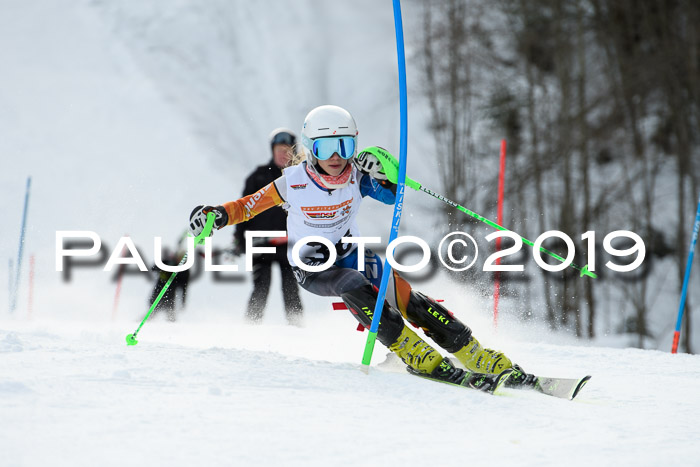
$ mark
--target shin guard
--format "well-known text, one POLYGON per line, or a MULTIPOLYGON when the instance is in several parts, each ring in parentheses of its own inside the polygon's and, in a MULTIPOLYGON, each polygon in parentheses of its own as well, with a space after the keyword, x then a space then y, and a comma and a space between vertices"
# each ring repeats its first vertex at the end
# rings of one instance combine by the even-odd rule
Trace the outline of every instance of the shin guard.
POLYGON ((470 340, 471 336, 471 332, 470 328, 454 317, 452 313, 440 304, 431 298, 426 296, 419 292, 412 290, 410 294, 410 299, 406 311, 406 316, 409 321, 423 329, 427 335, 431 338, 440 346, 449 352, 453 353, 463 348, 470 340))
MULTIPOLYGON (((377 299, 377 293, 372 285, 367 284, 342 294, 341 298, 358 321, 368 329, 370 328, 377 299)), ((389 347, 398 341, 404 327, 404 322, 402 316, 397 310, 385 303, 382 311, 381 318, 377 334, 378 339, 384 346, 389 347)))

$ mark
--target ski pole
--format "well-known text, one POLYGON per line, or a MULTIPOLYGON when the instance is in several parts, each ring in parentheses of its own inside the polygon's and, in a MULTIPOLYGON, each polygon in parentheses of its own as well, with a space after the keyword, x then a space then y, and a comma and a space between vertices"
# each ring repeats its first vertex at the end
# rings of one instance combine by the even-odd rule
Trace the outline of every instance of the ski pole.
MULTIPOLYGON (((393 0, 393 8, 396 37, 397 56, 399 76, 400 108, 400 156, 401 162, 398 166, 398 172, 392 182, 398 184, 397 188, 392 225, 390 234, 389 243, 397 237, 401 218, 405 188, 407 153, 407 94, 405 56, 402 21, 400 5, 400 0, 393 0)), ((368 371, 376 339, 384 304, 386 292, 390 278, 391 268, 389 261, 385 259, 381 282, 369 332, 367 338, 362 360, 363 370, 368 371)))
MULTIPOLYGON (((168 280, 161 290, 157 297, 154 301, 149 310, 134 333, 126 335, 126 339, 127 345, 136 345, 138 342, 136 337, 140 330, 154 310, 176 276, 178 272, 173 272, 168 280)), ((194 240, 194 245, 195 247, 203 242, 211 233, 216 216, 212 211, 207 214, 207 220, 203 230, 194 240)), ((177 266, 182 266, 187 261, 187 254, 186 252, 177 266)))
POLYGON ((688 285, 694 256, 694 252, 700 228, 700 195, 698 199, 698 204, 689 251, 681 295, 677 321, 672 346, 672 353, 677 353, 680 336, 681 327, 687 295, 688 285))
MULTIPOLYGON (((510 230, 450 200, 442 195, 431 190, 420 183, 407 177, 406 182, 407 186, 417 191, 421 191, 428 194, 478 220, 498 230, 505 231, 510 231, 510 230)), ((368 152, 375 155, 380 161, 387 178, 394 183, 398 176, 398 162, 394 156, 382 148, 378 147, 371 147, 363 150, 363 152, 368 152)), ((581 277, 585 275, 593 278, 597 278, 596 274, 588 269, 587 265, 581 267, 572 262, 570 266, 579 271, 581 277)), ((565 259, 555 253, 548 250, 543 247, 539 247, 540 251, 564 263, 565 259)), ((514 232, 527 245, 534 247, 534 243, 514 232)))

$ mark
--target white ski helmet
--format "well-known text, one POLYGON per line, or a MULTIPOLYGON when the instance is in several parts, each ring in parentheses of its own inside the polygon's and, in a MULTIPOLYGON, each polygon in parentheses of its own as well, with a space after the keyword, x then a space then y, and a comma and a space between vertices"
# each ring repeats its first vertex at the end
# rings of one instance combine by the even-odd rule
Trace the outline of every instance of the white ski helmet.
POLYGON ((274 130, 270 133, 269 138, 271 149, 274 149, 275 144, 285 144, 293 147, 296 143, 296 136, 294 132, 287 128, 281 127, 274 130))
POLYGON ((315 108, 309 112, 305 118, 301 134, 301 139, 303 151, 309 164, 315 171, 318 161, 313 152, 314 139, 333 136, 351 136, 354 140, 354 149, 350 159, 356 155, 357 149, 357 138, 358 130, 354 119, 348 111, 340 107, 332 105, 324 105, 315 108))

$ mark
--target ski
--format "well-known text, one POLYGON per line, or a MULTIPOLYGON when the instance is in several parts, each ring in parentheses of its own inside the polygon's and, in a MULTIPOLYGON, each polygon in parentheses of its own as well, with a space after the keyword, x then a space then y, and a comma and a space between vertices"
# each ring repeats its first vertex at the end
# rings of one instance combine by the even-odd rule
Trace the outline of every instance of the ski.
POLYGON ((591 378, 592 376, 588 375, 579 379, 552 378, 544 377, 538 377, 537 382, 534 389, 546 395, 572 400, 578 395, 580 391, 591 378))
POLYGON ((541 377, 537 377, 533 385, 523 385, 519 386, 513 385, 508 387, 516 389, 531 389, 546 395, 570 400, 574 399, 585 385, 592 377, 588 375, 582 378, 576 379, 541 377))
POLYGON ((507 369, 499 374, 484 374, 472 372, 462 380, 460 384, 453 383, 436 378, 424 373, 419 372, 407 366, 407 371, 411 374, 422 378, 454 386, 469 388, 492 394, 501 387, 507 381, 513 369, 507 369))

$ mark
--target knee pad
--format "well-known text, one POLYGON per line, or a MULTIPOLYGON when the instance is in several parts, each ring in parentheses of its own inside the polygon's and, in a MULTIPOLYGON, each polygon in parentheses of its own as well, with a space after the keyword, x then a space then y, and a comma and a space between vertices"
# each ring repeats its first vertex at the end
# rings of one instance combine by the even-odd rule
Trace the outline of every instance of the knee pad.
POLYGON ((406 311, 407 319, 424 330, 428 336, 432 338, 439 346, 452 353, 462 348, 469 342, 472 333, 470 328, 454 317, 454 315, 439 303, 417 291, 412 290, 410 299, 406 311))
MULTIPOLYGON (((341 298, 358 321, 368 329, 370 328, 377 299, 377 293, 373 286, 368 284, 341 294, 341 298)), ((404 322, 400 313, 392 307, 385 303, 382 312, 377 334, 377 337, 382 344, 388 347, 395 343, 398 339, 404 326, 404 322)))

